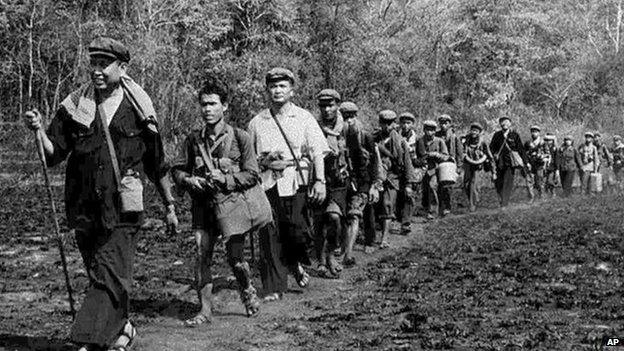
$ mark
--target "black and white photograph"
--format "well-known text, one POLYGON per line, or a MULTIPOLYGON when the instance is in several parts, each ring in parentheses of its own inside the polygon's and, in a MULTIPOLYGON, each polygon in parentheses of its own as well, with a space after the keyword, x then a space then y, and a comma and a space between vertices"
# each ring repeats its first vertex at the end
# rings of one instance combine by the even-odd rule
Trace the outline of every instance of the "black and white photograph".
POLYGON ((624 350, 624 56, 624 0, 0 0, 0 351, 319 351, 394 350, 537 351, 624 350))

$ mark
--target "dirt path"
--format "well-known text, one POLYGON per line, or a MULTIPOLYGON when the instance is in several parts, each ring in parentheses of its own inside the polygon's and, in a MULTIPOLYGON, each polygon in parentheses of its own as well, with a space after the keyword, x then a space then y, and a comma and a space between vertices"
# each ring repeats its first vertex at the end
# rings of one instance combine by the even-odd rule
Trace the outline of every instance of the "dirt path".
MULTIPOLYGON (((169 238, 157 220, 142 234, 138 245, 132 308, 132 318, 140 328, 135 350, 317 350, 310 340, 323 341, 325 349, 332 348, 333 335, 310 324, 316 321, 331 328, 333 323, 349 321, 353 312, 346 307, 360 302, 379 282, 372 280, 370 273, 376 270, 394 272, 384 262, 417 245, 428 247, 437 234, 424 232, 425 224, 421 217, 415 217, 411 236, 391 235, 389 249, 365 255, 360 245, 356 247, 357 267, 344 271, 340 280, 312 278, 311 286, 304 291, 297 289, 290 290, 283 301, 263 305, 260 315, 254 318, 247 318, 235 290, 223 289, 216 293, 214 324, 191 329, 183 326, 182 321, 197 310, 195 292, 190 290, 194 242, 185 237, 169 238)), ((37 198, 18 190, 8 193, 9 198, 32 199, 29 203, 7 207, 8 212, 3 214, 8 221, 2 231, 6 242, 0 246, 0 268, 8 274, 0 285, 0 350, 73 350, 63 344, 71 323, 67 310, 57 251, 53 246, 45 245, 45 217, 37 198)), ((70 272, 79 303, 88 283, 78 252, 74 249, 69 251, 70 272)), ((458 214, 436 222, 441 225, 472 216, 484 216, 532 207, 525 203, 517 203, 505 210, 494 209, 494 201, 484 201, 488 206, 479 210, 476 214, 466 214, 465 208, 457 208, 458 214)), ((223 252, 218 251, 216 264, 221 266, 217 271, 222 274, 229 271, 222 261, 223 252)), ((371 319, 371 324, 386 328, 394 326, 385 324, 380 320, 371 319)), ((297 286, 292 280, 290 286, 297 286)))
MULTIPOLYGON (((354 284, 366 283, 358 280, 367 264, 375 261, 386 255, 393 255, 399 250, 408 246, 412 241, 421 239, 423 235, 423 224, 418 217, 413 225, 413 233, 409 236, 392 235, 389 249, 365 255, 361 247, 356 247, 357 266, 344 271, 340 279, 334 280, 312 278, 310 287, 305 290, 292 289, 282 301, 262 305, 261 314, 254 318, 243 317, 243 309, 234 290, 222 290, 215 295, 216 314, 214 322, 210 325, 191 329, 182 326, 179 318, 180 312, 173 309, 168 310, 161 316, 139 323, 140 333, 135 350, 294 350, 307 349, 291 331, 306 332, 306 327, 298 321, 308 320, 326 312, 319 312, 325 301, 331 300, 337 303, 351 299, 357 292, 354 284)), ((180 300, 193 300, 193 292, 188 291, 180 296, 180 300)), ((296 286, 291 279, 290 286, 296 286)))

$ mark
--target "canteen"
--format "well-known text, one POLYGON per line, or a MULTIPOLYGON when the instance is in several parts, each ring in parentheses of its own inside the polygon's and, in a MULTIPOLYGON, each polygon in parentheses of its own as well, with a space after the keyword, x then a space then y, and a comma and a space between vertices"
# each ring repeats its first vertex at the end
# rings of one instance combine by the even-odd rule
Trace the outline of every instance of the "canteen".
POLYGON ((439 164, 437 168, 438 170, 438 180, 440 184, 444 185, 448 185, 456 183, 458 175, 457 172, 457 167, 455 163, 446 161, 448 162, 443 162, 439 164))
POLYGON ((603 188, 603 183, 602 174, 597 172, 595 173, 591 173, 589 179, 589 188, 590 192, 597 193, 598 193, 602 192, 603 188))

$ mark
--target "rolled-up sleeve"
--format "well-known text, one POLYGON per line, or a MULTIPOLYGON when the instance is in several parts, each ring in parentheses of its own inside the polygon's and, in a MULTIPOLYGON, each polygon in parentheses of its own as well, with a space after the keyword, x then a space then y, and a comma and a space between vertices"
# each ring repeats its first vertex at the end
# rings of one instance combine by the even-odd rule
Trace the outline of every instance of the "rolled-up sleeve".
POLYGON ((322 131, 315 118, 309 113, 305 118, 305 122, 304 126, 305 130, 306 144, 309 151, 309 156, 314 159, 320 158, 324 158, 325 155, 331 151, 329 147, 326 139, 322 131))
POLYGON ((226 181, 225 186, 227 191, 242 191, 251 188, 259 182, 259 168, 256 155, 250 134, 242 130, 235 130, 235 136, 238 142, 238 146, 240 153, 239 167, 240 171, 225 175, 226 181))
POLYGON ((47 135, 54 147, 54 152, 50 155, 46 155, 47 166, 52 167, 64 161, 73 148, 73 140, 71 137, 71 117, 62 106, 57 112, 55 116, 52 120, 46 132, 47 135))

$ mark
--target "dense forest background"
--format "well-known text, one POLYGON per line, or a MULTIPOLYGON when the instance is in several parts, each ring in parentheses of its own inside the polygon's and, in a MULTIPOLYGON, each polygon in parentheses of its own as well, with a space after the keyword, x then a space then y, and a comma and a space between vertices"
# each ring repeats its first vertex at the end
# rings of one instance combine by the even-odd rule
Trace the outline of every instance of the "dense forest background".
MULTIPOLYGON (((207 74, 217 74, 228 79, 234 92, 230 119, 242 127, 264 104, 264 74, 268 68, 278 65, 292 69, 298 77, 297 102, 315 112, 315 94, 324 87, 336 88, 347 99, 355 102, 362 108, 362 118, 374 125, 376 112, 383 108, 414 112, 421 120, 447 112, 456 118, 459 129, 474 120, 483 122, 492 132, 500 115, 510 115, 520 129, 532 123, 541 123, 554 132, 579 134, 584 127, 613 133, 624 128, 622 117, 624 75, 622 54, 622 0, 249 0, 100 0, 0 0, 0 122, 13 126, 21 113, 30 106, 37 106, 50 116, 66 94, 87 80, 86 45, 96 36, 107 35, 128 43, 132 54, 130 74, 146 88, 156 103, 164 135, 170 145, 175 145, 189 129, 197 115, 195 92, 207 74)), ((0 133, 3 142, 18 137, 6 129, 0 133)))

